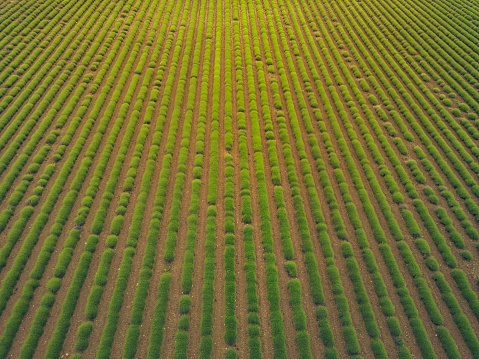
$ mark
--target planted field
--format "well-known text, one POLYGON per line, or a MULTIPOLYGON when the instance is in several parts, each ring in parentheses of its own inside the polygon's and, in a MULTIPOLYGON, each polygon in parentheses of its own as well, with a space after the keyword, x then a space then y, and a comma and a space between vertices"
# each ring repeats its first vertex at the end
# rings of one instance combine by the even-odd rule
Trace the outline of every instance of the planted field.
POLYGON ((479 12, 476 1, 322 0, 85 0, 0 1, 0 358, 239 358, 479 358, 479 12))

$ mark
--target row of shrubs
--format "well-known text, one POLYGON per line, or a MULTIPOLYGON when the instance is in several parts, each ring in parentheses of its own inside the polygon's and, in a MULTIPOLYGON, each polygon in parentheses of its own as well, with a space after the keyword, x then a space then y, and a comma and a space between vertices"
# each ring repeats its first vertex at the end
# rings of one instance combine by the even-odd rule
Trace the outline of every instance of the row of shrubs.
POLYGON ((447 248, 448 250, 448 247, 447 248))
MULTIPOLYGON (((190 198, 190 206, 188 210, 188 222, 186 240, 186 244, 181 281, 181 287, 184 294, 180 299, 179 306, 181 316, 177 324, 177 330, 175 338, 175 345, 174 358, 188 358, 188 352, 189 305, 184 304, 191 302, 191 298, 187 295, 190 293, 193 283, 194 252, 196 243, 196 230, 198 218, 200 192, 201 186, 201 171, 203 164, 203 152, 205 133, 205 113, 200 113, 196 141, 196 146, 197 151, 195 159, 195 166, 193 170, 195 174, 195 179, 193 180, 190 198)), ((213 87, 213 101, 217 103, 212 106, 216 108, 216 117, 212 114, 212 125, 210 155, 210 162, 217 169, 218 157, 218 125, 219 89, 218 73, 215 66, 215 77, 213 87), (216 146, 212 143, 216 141, 216 146)), ((187 109, 185 116, 185 121, 193 118, 193 112, 194 108, 191 104, 195 103, 195 98, 197 91, 196 80, 198 77, 199 68, 196 66, 191 70, 187 109)), ((201 53, 201 41, 198 41, 203 33, 206 3, 203 3, 200 8, 200 20, 199 24, 196 45, 194 51, 193 64, 199 64, 201 53)), ((206 50, 204 68, 209 69, 211 53, 211 48, 208 43, 206 50)), ((202 85, 202 90, 200 96, 200 102, 208 92, 208 87, 202 85)), ((208 197, 211 190, 216 191, 216 182, 210 181, 208 189, 208 197)), ((183 128, 191 127, 191 123, 184 123, 183 128)), ((184 63, 188 67, 187 56, 183 59, 184 63)), ((187 145, 186 135, 181 143, 187 145)), ((203 71, 203 76, 209 75, 209 71, 203 71)), ((217 173, 212 175, 218 180, 217 179, 217 173)), ((220 60, 215 57, 215 62, 220 60)), ((202 107, 201 112, 206 111, 202 107)))
MULTIPOLYGON (((385 183, 387 183, 389 188, 390 188, 392 184, 395 188, 396 186, 396 192, 397 190, 397 185, 394 184, 394 182, 391 182, 389 185, 388 182, 385 183)), ((380 135, 380 133, 378 134, 377 132, 376 134, 380 135)), ((387 173, 384 174, 387 175, 387 173)), ((401 243, 403 242, 398 242, 401 243)), ((368 178, 370 178, 369 176, 368 178)), ((394 156, 393 157, 394 159, 394 156)))
MULTIPOLYGON (((13 73, 17 67, 23 63, 28 55, 35 50, 40 42, 58 23, 58 19, 55 19, 55 9, 56 5, 55 1, 47 1, 38 6, 32 6, 32 3, 12 4, 3 8, 2 13, 0 31, 0 47, 9 49, 0 56, 1 84, 13 73), (46 21, 47 16, 51 18, 50 25, 47 30, 45 26, 40 33, 40 29, 36 29, 40 22, 46 21), (22 22, 15 21, 20 9, 22 22)), ((65 4, 67 8, 71 8, 74 2, 65 4)), ((3 89, 0 98, 5 95, 7 89, 3 89)))
MULTIPOLYGON (((414 117, 411 116, 402 102, 400 100, 398 95, 390 91, 391 87, 384 76, 380 73, 379 69, 375 63, 372 63, 372 67, 378 75, 381 80, 388 90, 401 111, 405 116, 409 123, 410 122, 413 128, 420 136, 421 140, 427 142, 423 142, 429 150, 432 151, 433 156, 439 163, 444 172, 446 170, 446 175, 454 181, 454 174, 450 171, 449 167, 446 167, 446 163, 439 154, 434 148, 430 146, 430 142, 425 136, 423 130, 419 127, 415 121, 414 117)), ((388 69, 383 60, 379 58, 378 61, 385 69, 388 69)), ((358 45, 362 51, 364 55, 367 51, 362 45, 358 45)), ((396 80, 394 85, 401 87, 401 85, 396 80)), ((453 183, 461 185, 457 180, 453 183)), ((355 42, 358 43, 356 40, 355 38, 355 42)))
MULTIPOLYGON (((273 239, 269 207, 269 201, 265 178, 265 169, 262 150, 262 140, 260 128, 256 92, 252 52, 258 62, 259 46, 259 39, 256 28, 254 14, 246 10, 246 3, 244 8, 238 8, 238 17, 243 25, 242 33, 243 39, 243 45, 245 49, 244 63, 247 78, 244 81, 249 101, 248 107, 249 123, 247 124, 238 122, 239 129, 244 130, 251 127, 251 135, 253 139, 253 147, 258 199, 262 241, 264 252, 267 288, 274 353, 275 357, 280 358, 287 358, 283 320, 280 304, 280 299, 278 275, 278 270, 276 266, 276 260, 273 250, 273 239), (250 17, 251 27, 251 31, 255 31, 256 36, 252 35, 252 45, 250 41, 250 29, 244 24, 248 24, 248 13, 250 17)), ((240 106, 240 102, 238 100, 238 111, 243 112, 240 106)), ((237 95, 240 96, 242 91, 238 91, 237 95)), ((236 84, 240 85, 238 79, 236 84)), ((246 141, 246 130, 244 138, 246 141)), ((236 64, 238 67, 239 60, 236 64)))
MULTIPOLYGON (((140 330, 143 318, 143 313, 154 266, 157 240, 160 227, 160 222, 165 195, 171 164, 171 153, 164 157, 160 174, 160 179, 156 194, 154 207, 147 235, 146 246, 136 291, 132 306, 131 316, 123 348, 123 357, 128 358, 135 357, 140 330)), ((152 118, 155 105, 158 100, 159 92, 154 91, 155 87, 151 90, 147 108, 143 119, 144 123, 139 133, 135 150, 123 187, 123 191, 116 211, 117 215, 112 223, 110 238, 117 239, 120 232, 129 197, 129 193, 134 183, 137 168, 143 155, 143 148, 152 118)), ((165 123, 160 116, 156 124, 140 189, 140 193, 133 217, 136 227, 130 229, 130 234, 127 241, 127 248, 136 246, 146 203, 148 197, 153 174, 165 123)), ((140 110, 152 79, 154 66, 150 63, 144 77, 135 107, 135 111, 140 110)), ((149 11, 147 18, 157 24, 163 13, 171 14, 173 5, 172 4, 165 10, 167 2, 161 2, 159 13, 153 5, 149 11)), ((160 54, 167 27, 162 27, 157 40, 155 50, 160 54)), ((164 273, 159 285, 164 290, 169 291, 168 273, 164 273), (164 289, 163 286, 168 286, 168 288, 164 289)), ((163 48, 163 57, 168 56, 172 44, 167 42, 163 48)), ((159 299, 168 301, 168 294, 160 293, 159 299)), ((164 92, 164 99, 170 95, 171 89, 164 92)), ((116 292, 116 287, 114 294, 119 298, 123 294, 116 292)), ((116 328, 112 325, 112 338, 116 328)), ((172 24, 179 20, 176 16, 172 24)), ((140 35, 141 41, 145 38, 140 35)))
MULTIPOLYGON (((229 358, 236 358, 236 350, 234 346, 237 338, 236 299, 236 284, 235 251, 236 239, 235 235, 234 200, 233 158, 231 151, 233 144, 232 121, 232 86, 231 82, 232 74, 231 51, 230 42, 227 38, 224 42, 225 50, 224 68, 225 72, 225 97, 224 116, 224 146, 229 151, 225 155, 225 180, 224 199, 225 221, 224 225, 225 235, 224 239, 225 249, 224 254, 225 282, 224 286, 225 302, 225 312, 224 323, 225 327, 224 340, 228 346, 225 356, 229 358)), ((213 89, 212 122, 214 136, 212 136, 212 153, 211 162, 213 166, 213 160, 218 161, 218 127, 220 100, 220 78, 222 37, 223 33, 221 21, 217 21, 215 41, 215 67, 213 89)), ((230 14, 230 3, 226 2, 223 9, 222 3, 217 5, 217 14, 224 14, 225 18, 224 31, 226 37, 231 35, 230 14)), ((251 208, 242 208, 243 218, 251 216, 251 208)), ((249 343, 250 350, 256 346, 251 341, 257 341, 253 335, 249 343)), ((217 178, 218 174, 217 170, 211 174, 217 178)), ((216 191, 216 186, 211 189, 216 191)), ((250 327, 247 332, 252 332, 250 327)))
MULTIPOLYGON (((60 58, 82 27, 77 27, 75 21, 80 20, 80 16, 77 12, 82 6, 82 4, 68 3, 62 10, 43 30, 38 39, 34 40, 23 52, 26 56, 31 51, 31 56, 25 60, 24 56, 20 56, 17 60, 13 62, 8 58, 1 62, 3 66, 8 66, 0 75, 0 81, 4 86, 2 97, 9 91, 0 103, 0 113, 2 113, 8 108, 0 121, 0 128, 3 129, 10 121, 19 110, 26 111, 31 111, 31 107, 23 109, 22 107, 32 93, 57 62, 64 68, 65 64, 60 58), (59 24, 62 18, 73 19, 61 32, 62 28, 59 24), (44 41, 44 51, 37 47, 41 39, 48 35, 48 41, 44 41), (76 28, 77 32, 71 32, 72 28, 76 28), (10 75, 16 70, 17 68, 17 74, 10 75)), ((89 12, 89 16, 94 13, 92 8, 89 12)), ((35 103, 41 97, 35 96, 35 103)), ((83 25, 88 19, 88 17, 83 19, 83 25)), ((41 94, 46 90, 43 87, 41 94)), ((17 122, 16 127, 22 122, 17 122)), ((46 15, 44 11, 42 15, 46 15)), ((78 61, 78 57, 74 60, 78 61)), ((69 68, 72 70, 74 66, 69 68)))
MULTIPOLYGON (((216 102, 212 114, 210 144, 210 156, 207 199, 209 206, 207 210, 205 252, 205 257, 202 292, 201 338, 200 343, 200 358, 210 358, 213 348, 212 334, 213 328, 214 302, 215 260, 216 224, 216 214, 218 170, 219 158, 218 154, 219 148, 219 72, 221 37, 218 33, 218 22, 217 24, 214 49, 212 47, 212 39, 207 36, 203 66, 200 101, 200 108, 198 130, 198 139, 204 136, 207 120, 207 106, 209 99, 209 90, 212 86, 216 102), (213 50, 214 50, 214 61, 213 84, 210 83, 210 66, 213 50)), ((195 165, 202 161, 203 145, 197 141, 197 156, 195 160, 195 165)), ((213 34, 213 17, 208 15, 207 34, 213 34)), ((231 178, 225 183, 225 198, 231 191, 231 178)), ((231 102, 231 73, 226 86, 229 90, 229 97, 231 102)), ((226 166, 225 173, 228 178, 228 158, 225 159, 226 166)), ((225 210, 228 205, 233 206, 232 202, 225 199, 225 210)), ((196 167, 198 174, 194 174, 196 179, 200 175, 200 167, 196 167)), ((209 9, 213 8, 213 2, 209 1, 209 9)), ((232 331, 234 338, 236 333, 236 325, 232 331)), ((225 219, 225 230, 227 228, 225 219)))
MULTIPOLYGON (((314 215, 323 252, 328 268, 328 275, 332 285, 347 346, 346 350, 352 354, 359 353, 359 345, 349 312, 347 301, 343 294, 343 289, 337 268, 334 262, 332 249, 318 197, 309 165, 306 165, 307 161, 304 144, 302 143, 298 120, 294 108, 288 106, 288 113, 301 162, 302 169, 314 215)), ((300 106, 303 122, 307 132, 309 141, 316 164, 328 202, 335 213, 335 230, 340 238, 346 239, 345 227, 335 205, 336 201, 332 191, 327 190, 331 185, 327 176, 317 141, 315 137, 300 84, 291 58, 286 57, 288 70, 292 75, 294 89, 300 106)), ((327 320, 327 313, 326 308, 322 306, 324 300, 320 281, 316 280, 317 266, 312 249, 309 231, 299 229, 303 240, 303 250, 314 302, 321 305, 318 309, 318 323, 320 327, 320 334, 326 349, 325 357, 334 358, 338 355, 335 346, 331 328, 327 320)), ((283 150, 288 167, 288 177, 294 184, 298 181, 296 175, 290 170, 294 170, 289 143, 283 144, 283 150)), ((287 139, 283 116, 278 112, 278 122, 280 126, 280 138, 287 139)), ((313 108, 317 106, 312 90, 307 80, 305 86, 308 92, 308 99, 313 108)), ((304 209, 300 200, 294 202, 298 218, 304 218, 304 209)), ((291 98, 288 93, 289 89, 285 78, 281 78, 281 82, 286 99, 291 98)), ((288 46, 282 30, 278 26, 284 52, 288 52, 288 46)), ((306 71, 303 64, 299 62, 303 82, 306 78, 306 71)), ((282 2, 279 6, 284 17, 289 12, 282 2)), ((279 53, 276 53, 278 66, 281 72, 282 61, 279 53)), ((335 163, 337 159, 333 152, 328 151, 330 155, 330 162, 335 163)), ((320 111, 314 111, 316 119, 321 117, 320 111)), ((311 58, 305 53, 309 65, 311 65, 311 58)), ((299 55, 299 49, 293 48, 293 52, 299 55)), ((274 9, 277 22, 279 13, 274 9)), ((287 27, 288 33, 292 36, 291 29, 287 27)), ((293 197, 300 198, 299 193, 293 197)), ((302 45, 304 51, 304 41, 302 45)))
MULTIPOLYGON (((37 287, 50 258, 62 229, 73 206, 74 200, 85 177, 91 160, 85 159, 81 162, 84 167, 79 170, 71 186, 71 191, 67 194, 53 226, 50 231, 50 235, 44 243, 34 268, 30 274, 30 280, 24 288, 22 295, 24 299, 17 302, 12 313, 13 317, 7 321, 6 328, 1 340, 5 345, 1 346, 6 349, 5 356, 10 347, 23 317, 27 310, 35 288, 37 287)), ((43 205, 39 215, 32 224, 32 228, 24 240, 20 252, 15 259, 14 265, 6 276, 0 292, 5 304, 12 292, 13 287, 18 279, 33 248, 36 244, 54 206, 58 199, 78 157, 85 141, 89 134, 95 119, 91 118, 87 121, 86 128, 81 134, 59 174, 50 192, 43 205)), ((32 336, 33 342, 39 340, 34 338, 40 335, 49 311, 45 309, 53 305, 52 296, 47 295, 50 299, 46 300, 44 308, 36 315, 37 335, 32 336)), ((71 235, 65 244, 71 257, 71 250, 78 240, 76 233, 71 235)), ((51 289, 58 290, 59 279, 53 279, 51 289)), ((67 263, 70 257, 65 253, 61 259, 67 263)), ((41 178, 42 184, 46 185, 47 178, 41 178)), ((92 142, 91 146, 98 146, 98 142, 92 142)), ((88 255, 84 257, 85 262, 89 262, 88 255)), ((28 349, 22 349, 27 351, 32 356, 32 351, 28 349)), ((58 275, 63 271, 58 266, 58 275)), ((48 167, 47 173, 51 172, 51 167, 48 167)))
MULTIPOLYGON (((127 116, 128 109, 139 80, 136 75, 130 83, 120 111, 100 157, 82 205, 75 220, 79 226, 83 225, 89 212, 86 208, 90 208, 97 193, 99 184, 106 168, 121 129, 127 116)), ((90 242, 85 247, 85 253, 94 252, 99 239, 98 235, 102 232, 106 217, 126 154, 128 150, 139 116, 133 112, 127 127, 127 131, 121 142, 121 146, 108 182, 106 190, 102 196, 99 209, 95 215, 90 229, 92 234, 88 237, 90 242)), ((98 311, 98 306, 108 274, 114 251, 110 248, 103 253, 101 261, 95 277, 95 285, 92 289, 87 301, 86 313, 87 317, 94 318, 98 311)), ((50 340, 47 349, 50 356, 55 357, 59 356, 70 324, 70 319, 74 312, 76 305, 76 300, 65 303, 53 335, 50 340)), ((137 53, 132 52, 119 81, 119 86, 116 86, 117 96, 112 96, 108 108, 115 107, 122 91, 127 82, 131 68, 131 57, 136 57, 137 53)), ((76 348, 85 349, 88 345, 88 336, 90 324, 85 323, 79 327, 76 348)), ((124 61, 134 39, 134 35, 127 39, 123 51, 118 60, 124 61)), ((82 283, 68 289, 67 297, 78 297, 82 287, 82 283)), ((126 282, 130 271, 129 267, 123 265, 118 274, 122 281, 126 282)), ((125 261, 131 264, 135 253, 132 249, 125 251, 125 261)), ((118 228, 122 221, 114 220, 111 225, 111 233, 119 233, 118 228)), ((140 91, 135 107, 140 106, 145 97, 145 92, 140 91)), ((138 145, 142 147, 145 141, 145 132, 140 132, 138 145)), ((110 237, 110 246, 114 248, 116 242, 114 238, 110 237)), ((110 120, 112 116, 105 113, 102 120, 110 120)), ((104 134, 105 130, 99 126, 97 134, 104 134)), ((132 18, 137 11, 139 7, 133 6, 132 18)), ((146 11, 146 6, 139 11, 139 16, 146 11)), ((75 281, 78 275, 78 267, 74 277, 75 281)), ((128 200, 122 196, 122 204, 128 200)), ((92 151, 87 153, 96 153, 97 149, 92 151)), ((83 271, 88 272, 89 265, 83 271)), ((99 144, 101 138, 97 136, 99 144)), ((131 171, 127 177, 132 176, 131 171)), ((141 154, 136 154, 136 159, 141 154)), ((116 313, 120 310, 115 308, 116 313)), ((136 33, 137 29, 132 32, 136 33)))
MULTIPOLYGON (((243 80, 243 65, 241 52, 237 51, 240 47, 239 10, 236 2, 233 2, 232 10, 234 43, 235 49, 235 73, 233 72, 236 82, 236 102, 238 105, 237 121, 238 131, 238 146, 240 158, 239 170, 240 172, 240 192, 242 205, 241 208, 243 227, 243 236, 245 261, 244 266, 246 278, 246 293, 248 317, 248 339, 249 354, 251 358, 262 358, 261 343, 259 337, 261 328, 259 326, 259 318, 258 314, 259 308, 257 288, 256 257, 254 239, 254 228, 248 224, 252 222, 252 208, 250 190, 250 185, 246 128, 244 108, 240 108, 239 104, 244 103, 243 80)), ((227 156, 226 166, 233 170, 232 158, 227 156)), ((225 4, 226 15, 228 13, 227 4, 225 4)), ((224 136, 228 136, 227 132, 224 136)))
MULTIPOLYGON (((478 194, 479 190, 476 182, 456 156, 450 149, 442 137, 438 136, 438 132, 414 102, 410 96, 406 96, 407 101, 424 126, 447 156, 466 183, 466 185, 471 186, 473 192, 478 194)), ((479 169, 474 163, 471 156, 467 153, 459 142, 451 133, 430 106, 424 99, 417 89, 411 88, 410 90, 426 111, 459 153, 466 163, 470 164, 472 171, 477 173, 479 169)), ((431 143, 420 130, 418 134, 428 150, 438 163, 441 169, 461 195, 469 199, 469 195, 460 182, 456 179, 454 174, 436 149, 430 146, 431 143)), ((455 130, 459 130, 458 126, 454 126, 454 121, 448 112, 444 110, 433 96, 428 96, 435 106, 439 109, 442 116, 450 123, 455 130)), ((408 86, 411 82, 408 77, 400 71, 396 63, 390 61, 391 66, 397 71, 401 78, 408 86)), ((409 73, 412 78, 418 83, 421 89, 426 95, 430 93, 421 82, 416 75, 409 73)), ((466 139, 466 145, 472 149, 473 153, 477 153, 474 143, 466 139)), ((406 70, 408 69, 407 64, 402 63, 406 70)), ((408 119, 411 123, 415 123, 414 119, 408 119)), ((460 138, 464 138, 465 134, 460 134, 460 138)), ((401 86, 398 82, 396 85, 401 86)))

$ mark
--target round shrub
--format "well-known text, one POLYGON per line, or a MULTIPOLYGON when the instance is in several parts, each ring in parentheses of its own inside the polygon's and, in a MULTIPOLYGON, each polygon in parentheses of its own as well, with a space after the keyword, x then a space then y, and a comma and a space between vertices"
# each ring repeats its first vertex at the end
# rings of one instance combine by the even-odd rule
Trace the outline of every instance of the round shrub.
POLYGON ((431 203, 436 205, 437 203, 438 205, 439 199, 436 195, 433 194, 433 195, 428 196, 428 201, 431 203))
POLYGON ((370 95, 369 97, 368 95, 368 99, 371 104, 375 106, 376 105, 378 104, 378 100, 377 99, 374 95, 370 95))
POLYGON ((178 329, 181 330, 187 330, 189 329, 190 319, 188 315, 182 315, 179 320, 178 323, 178 329))
POLYGON ((439 265, 437 261, 434 257, 428 257, 425 259, 425 263, 426 265, 429 269, 430 270, 434 272, 438 270, 439 269, 439 265))
POLYGON ((250 325, 248 328, 248 335, 251 337, 259 337, 260 333, 260 329, 258 325, 250 325))
POLYGON ((466 250, 464 250, 461 254, 461 256, 464 260, 469 261, 471 261, 473 258, 472 253, 470 251, 466 250))
POLYGON ((33 207, 37 205, 39 202, 39 197, 36 195, 32 195, 27 201, 28 204, 33 207))
POLYGON ((401 335, 401 331, 399 322, 397 318, 395 317, 391 317, 387 319, 387 324, 389 328, 390 332, 393 336, 397 337, 401 335))
POLYGON ((252 312, 248 314, 248 324, 254 325, 258 325, 259 323, 259 317, 257 313, 253 312, 252 312))
POLYGON ((450 107, 452 105, 452 101, 449 99, 444 99, 443 102, 444 105, 448 107, 450 107))
POLYGON ((461 111, 459 109, 455 108, 452 111, 452 115, 456 117, 460 117, 461 115, 461 111))
POLYGON ((421 254, 428 254, 430 253, 430 249, 429 245, 426 240, 425 240, 422 238, 417 238, 415 242, 416 247, 417 247, 421 254))
POLYGON ((111 248, 115 248, 118 241, 118 237, 115 235, 111 235, 107 237, 106 243, 107 247, 111 248))
POLYGON ((425 186, 423 190, 423 193, 427 196, 434 195, 435 192, 434 191, 430 186, 425 186))
POLYGON ((297 276, 297 271, 296 264, 292 261, 288 261, 285 263, 285 267, 287 272, 289 276, 293 278, 297 276))
POLYGON ((47 284, 47 288, 50 292, 55 293, 60 289, 61 285, 61 279, 59 278, 54 277, 49 280, 47 284))
POLYGON ((394 193, 393 193, 392 197, 394 202, 398 204, 400 204, 404 202, 404 198, 402 194, 398 191, 394 193))
POLYGON ((237 358, 237 354, 235 349, 231 348, 230 348, 226 351, 225 356, 225 358, 228 359, 235 359, 237 358))
POLYGON ((423 81, 428 82, 430 81, 430 77, 425 73, 421 73, 421 75, 420 75, 423 81))
POLYGON ((53 305, 55 301, 55 295, 51 293, 47 293, 42 297, 41 304, 41 305, 46 307, 51 308, 53 305))
POLYGON ((188 295, 184 295, 180 298, 179 305, 179 310, 180 314, 186 314, 189 312, 191 303, 191 299, 188 295))
POLYGON ((469 112, 470 108, 469 107, 466 103, 460 103, 458 107, 459 107, 459 109, 463 112, 469 112))

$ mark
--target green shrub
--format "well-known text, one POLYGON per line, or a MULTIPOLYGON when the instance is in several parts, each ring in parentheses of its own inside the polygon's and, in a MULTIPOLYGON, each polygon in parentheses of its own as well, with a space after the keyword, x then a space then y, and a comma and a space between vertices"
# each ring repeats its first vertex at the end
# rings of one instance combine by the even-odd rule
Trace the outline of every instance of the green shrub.
POLYGON ((182 295, 184 296, 180 297, 179 306, 179 310, 180 314, 188 314, 190 309, 191 301, 191 299, 189 295, 182 295))
POLYGON ((441 343, 443 348, 450 359, 458 359, 462 357, 459 353, 456 344, 454 340, 450 335, 448 331, 445 327, 441 326, 439 326, 436 331, 436 333, 441 343))
POLYGON ((75 344, 75 348, 80 351, 83 351, 88 347, 89 343, 89 338, 91 333, 93 329, 93 323, 91 322, 84 322, 78 327, 77 334, 77 340, 75 344))
POLYGON ((429 269, 430 270, 434 272, 438 270, 439 269, 439 265, 437 261, 434 257, 428 257, 425 259, 425 263, 426 265, 429 269))
POLYGON ((185 330, 185 331, 189 329, 190 321, 190 320, 189 316, 185 314, 181 316, 178 322, 178 326, 177 326, 179 330, 185 330))
POLYGON ((451 111, 451 114, 456 117, 460 117, 461 115, 461 111, 459 109, 455 108, 451 111))
POLYGON ((464 260, 469 261, 471 261, 473 258, 473 256, 471 252, 466 250, 465 250, 461 252, 461 256, 464 260))
POLYGON ((59 278, 52 278, 48 281, 47 286, 47 288, 51 293, 55 293, 60 289, 61 285, 61 279, 59 278))
POLYGON ((304 359, 314 358, 313 357, 311 352, 310 345, 309 334, 304 330, 297 332, 296 337, 296 341, 298 345, 299 349, 299 358, 304 359))
POLYGON ((346 326, 344 327, 343 328, 343 335, 345 339, 346 345, 346 349, 349 354, 359 354, 360 352, 360 347, 356 334, 355 329, 351 326, 346 326))
POLYGON ((285 263, 285 267, 287 272, 290 277, 295 278, 297 275, 297 271, 296 264, 292 261, 288 261, 285 263))
POLYGON ((107 247, 112 248, 112 249, 116 247, 118 241, 118 237, 115 235, 111 235, 107 237, 106 243, 107 247))
POLYGON ((368 99, 370 103, 374 106, 378 105, 378 101, 376 97, 374 95, 370 95, 369 97, 368 95, 368 99))

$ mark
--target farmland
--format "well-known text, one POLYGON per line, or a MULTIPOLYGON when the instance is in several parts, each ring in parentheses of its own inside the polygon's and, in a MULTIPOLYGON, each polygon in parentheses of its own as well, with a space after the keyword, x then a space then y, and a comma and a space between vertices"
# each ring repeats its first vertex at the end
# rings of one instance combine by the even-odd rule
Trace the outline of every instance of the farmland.
POLYGON ((374 358, 479 358, 479 8, 476 0, 219 0, 72 0, 8 1, 0 1, 0 358, 374 358))

